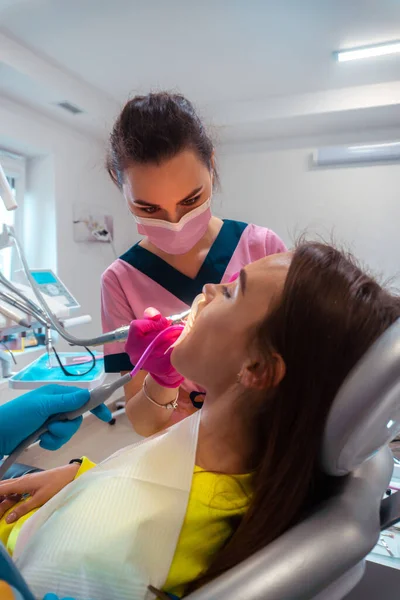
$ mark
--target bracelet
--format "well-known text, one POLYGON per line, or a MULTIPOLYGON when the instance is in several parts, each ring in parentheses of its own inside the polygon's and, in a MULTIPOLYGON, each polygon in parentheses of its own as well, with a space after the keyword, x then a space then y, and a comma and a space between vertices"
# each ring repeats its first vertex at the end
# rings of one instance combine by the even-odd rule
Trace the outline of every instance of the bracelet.
POLYGON ((71 464, 78 463, 76 464, 82 465, 83 460, 81 459, 73 459, 69 461, 69 464, 71 464))
POLYGON ((161 408, 168 410, 174 410, 178 408, 178 404, 179 388, 178 388, 176 396, 174 400, 166 404, 163 404, 159 403, 149 396, 146 383, 147 375, 144 380, 142 389, 143 393, 147 400, 148 400, 155 405, 161 408))

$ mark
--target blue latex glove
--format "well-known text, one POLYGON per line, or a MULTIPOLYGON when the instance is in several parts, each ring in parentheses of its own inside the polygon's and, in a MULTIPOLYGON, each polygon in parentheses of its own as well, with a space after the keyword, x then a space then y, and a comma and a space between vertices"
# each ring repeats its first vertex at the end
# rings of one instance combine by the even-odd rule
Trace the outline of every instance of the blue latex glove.
MULTIPOLYGON (((78 409, 88 401, 90 396, 89 390, 76 387, 57 385, 53 384, 41 387, 24 394, 0 407, 0 457, 11 453, 18 445, 22 441, 43 425, 47 418, 58 413, 68 412, 78 409)), ((67 442, 77 431, 82 422, 82 416, 71 421, 65 422, 55 422, 49 425, 49 430, 40 437, 40 446, 48 450, 57 450, 67 442)), ((91 412, 101 420, 107 422, 111 421, 111 413, 105 405, 101 405, 91 412)))
POLYGON ((74 599, 69 597, 67 598, 63 598, 61 599, 56 595, 52 593, 48 593, 43 599, 44 600, 76 600, 74 599))

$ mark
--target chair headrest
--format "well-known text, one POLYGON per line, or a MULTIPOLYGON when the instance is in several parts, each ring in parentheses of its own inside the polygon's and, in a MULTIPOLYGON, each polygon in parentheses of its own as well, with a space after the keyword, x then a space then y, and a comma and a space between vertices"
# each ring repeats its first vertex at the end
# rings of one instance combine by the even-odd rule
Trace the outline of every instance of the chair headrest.
POLYGON ((400 431, 400 319, 398 319, 373 345, 350 373, 339 390, 330 411, 326 424, 322 447, 322 467, 327 474, 338 476, 345 475, 352 471, 373 455, 383 446, 392 440, 400 431))

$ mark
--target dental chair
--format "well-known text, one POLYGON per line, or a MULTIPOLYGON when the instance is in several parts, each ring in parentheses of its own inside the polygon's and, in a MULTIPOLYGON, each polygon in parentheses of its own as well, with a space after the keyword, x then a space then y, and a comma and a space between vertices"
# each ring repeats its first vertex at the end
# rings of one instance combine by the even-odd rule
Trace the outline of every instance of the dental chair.
POLYGON ((338 493, 319 506, 308 517, 265 548, 216 580, 189 596, 191 600, 341 600, 357 585, 365 572, 365 558, 377 543, 381 530, 388 528, 400 519, 400 492, 382 500, 389 484, 393 470, 393 458, 387 444, 400 432, 400 320, 390 327, 366 354, 341 387, 333 404, 326 425, 321 453, 321 464, 327 474, 343 478, 343 485, 338 493))
MULTIPOLYGON (((326 425, 321 452, 321 464, 327 474, 342 478, 340 490, 319 506, 306 518, 265 548, 219 578, 189 596, 190 600, 341 600, 356 586, 364 574, 366 557, 377 543, 381 530, 388 528, 400 519, 400 492, 383 499, 393 472, 393 458, 387 444, 400 433, 400 319, 387 330, 366 354, 342 385, 332 406, 326 425)), ((0 579, 5 570, 0 548, 0 579)))

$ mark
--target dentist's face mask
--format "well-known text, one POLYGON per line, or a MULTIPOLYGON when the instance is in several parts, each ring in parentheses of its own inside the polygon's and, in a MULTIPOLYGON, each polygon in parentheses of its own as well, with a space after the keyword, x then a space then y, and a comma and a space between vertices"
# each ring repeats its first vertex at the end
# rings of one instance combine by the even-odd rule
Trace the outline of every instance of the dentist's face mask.
POLYGON ((136 221, 139 234, 146 236, 149 242, 163 252, 172 255, 181 255, 190 251, 206 234, 211 217, 210 203, 213 177, 210 165, 205 164, 194 150, 186 149, 173 156, 160 162, 140 164, 130 163, 124 171, 124 178, 122 190, 129 209, 136 221))
POLYGON ((211 216, 211 197, 201 205, 184 215, 177 223, 172 223, 164 220, 151 218, 144 218, 134 215, 137 225, 138 233, 147 237, 152 244, 164 252, 173 255, 185 254, 195 246, 206 233, 211 216))

